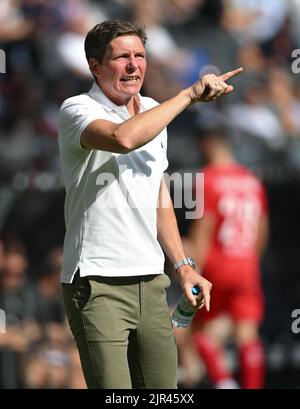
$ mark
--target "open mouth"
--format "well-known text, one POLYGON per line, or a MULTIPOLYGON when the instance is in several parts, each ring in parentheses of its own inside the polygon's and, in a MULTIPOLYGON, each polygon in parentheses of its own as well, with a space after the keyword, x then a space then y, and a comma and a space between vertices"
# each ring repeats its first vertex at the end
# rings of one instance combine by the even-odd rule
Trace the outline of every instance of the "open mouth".
POLYGON ((140 79, 139 78, 138 76, 129 76, 127 77, 121 78, 121 81, 126 82, 134 82, 140 79))

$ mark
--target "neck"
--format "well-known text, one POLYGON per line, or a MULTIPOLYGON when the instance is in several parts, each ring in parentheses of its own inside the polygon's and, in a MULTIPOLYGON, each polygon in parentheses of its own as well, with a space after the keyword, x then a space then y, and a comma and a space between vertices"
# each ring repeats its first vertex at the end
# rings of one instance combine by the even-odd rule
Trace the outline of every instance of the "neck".
POLYGON ((133 97, 132 96, 130 100, 126 105, 127 109, 131 116, 133 116, 139 113, 140 107, 140 103, 139 98, 137 95, 133 97))
POLYGON ((131 116, 132 116, 136 115, 139 111, 140 107, 139 95, 129 96, 125 96, 123 99, 122 96, 115 97, 109 94, 105 91, 104 90, 98 82, 97 80, 96 82, 98 86, 107 97, 108 98, 114 103, 119 106, 126 106, 127 109, 131 116))

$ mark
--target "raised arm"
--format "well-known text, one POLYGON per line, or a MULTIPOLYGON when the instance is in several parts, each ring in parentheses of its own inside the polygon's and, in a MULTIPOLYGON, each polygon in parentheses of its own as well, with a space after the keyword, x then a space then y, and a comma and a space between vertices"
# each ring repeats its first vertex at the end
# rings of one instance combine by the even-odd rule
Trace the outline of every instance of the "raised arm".
POLYGON ((102 150, 119 153, 127 153, 144 145, 153 139, 178 115, 190 105, 197 102, 210 102, 223 95, 230 93, 234 88, 225 82, 241 72, 243 68, 239 68, 219 76, 212 74, 206 74, 198 81, 188 88, 181 91, 174 97, 151 109, 133 116, 129 119, 122 123, 118 124, 105 120, 98 119, 91 122, 84 130, 81 137, 81 143, 85 148, 102 150))

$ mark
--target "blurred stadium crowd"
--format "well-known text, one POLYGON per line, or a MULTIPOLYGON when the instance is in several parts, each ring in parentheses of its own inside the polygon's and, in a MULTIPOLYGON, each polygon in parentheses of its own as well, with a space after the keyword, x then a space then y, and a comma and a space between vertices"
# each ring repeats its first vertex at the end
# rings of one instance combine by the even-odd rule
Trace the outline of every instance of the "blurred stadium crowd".
MULTIPOLYGON (((0 388, 84 388, 78 356, 66 323, 61 301, 59 280, 64 232, 63 205, 64 193, 60 171, 57 141, 58 110, 62 101, 68 97, 88 90, 92 82, 83 51, 84 34, 94 25, 106 19, 130 19, 145 24, 148 35, 148 70, 142 93, 162 102, 196 80, 205 72, 220 73, 243 65, 244 73, 232 82, 236 90, 220 102, 200 105, 181 114, 169 127, 169 172, 193 172, 201 166, 201 153, 198 149, 196 128, 206 128, 221 121, 229 127, 232 145, 237 158, 261 177, 266 185, 270 202, 271 234, 267 250, 262 262, 262 278, 266 301, 266 317, 261 330, 266 349, 269 378, 267 387, 294 386, 295 382, 291 371, 300 371, 300 338, 291 331, 291 312, 300 306, 299 208, 300 196, 300 76, 296 71, 292 50, 300 48, 300 0, 13 0, 0 0, 0 48, 6 52, 6 73, 0 74, 0 307, 6 314, 6 335, 0 334, 0 388)), ((189 221, 184 218, 184 209, 176 209, 181 234, 186 234, 189 221)), ((201 373, 197 371, 194 384, 201 385, 201 373)), ((172 298, 179 296, 174 282, 172 298)))

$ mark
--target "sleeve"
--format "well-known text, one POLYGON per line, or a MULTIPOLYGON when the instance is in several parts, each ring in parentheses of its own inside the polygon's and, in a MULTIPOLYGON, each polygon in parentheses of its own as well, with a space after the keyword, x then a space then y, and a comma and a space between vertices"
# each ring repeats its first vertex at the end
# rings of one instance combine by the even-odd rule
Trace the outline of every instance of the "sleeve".
POLYGON ((86 100, 84 99, 79 100, 74 97, 67 100, 62 104, 59 115, 59 138, 63 144, 67 144, 69 148, 79 149, 84 150, 81 144, 81 135, 85 128, 93 121, 97 119, 102 119, 111 120, 109 116, 100 104, 88 100, 89 96, 86 96, 86 100))

